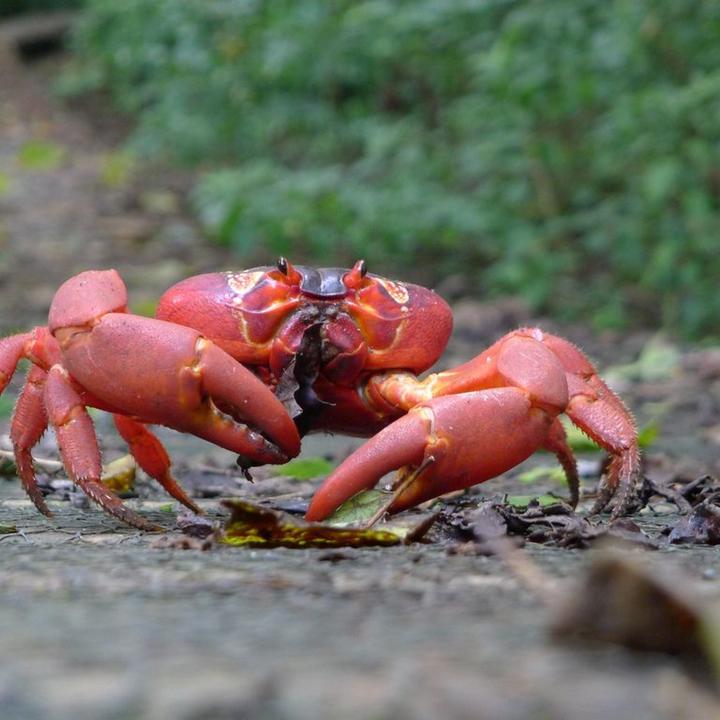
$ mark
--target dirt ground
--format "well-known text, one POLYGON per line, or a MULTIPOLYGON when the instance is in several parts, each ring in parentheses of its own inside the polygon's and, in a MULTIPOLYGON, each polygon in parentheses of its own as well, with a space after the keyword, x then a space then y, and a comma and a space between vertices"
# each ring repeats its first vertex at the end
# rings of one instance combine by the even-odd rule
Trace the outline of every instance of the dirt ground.
MULTIPOLYGON (((134 718, 218 719, 441 718, 588 720, 631 717, 635 720, 720 718, 718 695, 686 673, 679 662, 663 652, 639 653, 614 645, 568 643, 552 638, 549 630, 558 611, 497 556, 451 551, 446 543, 354 550, 253 550, 221 546, 205 552, 164 547, 157 536, 124 528, 95 508, 50 497, 53 520, 36 513, 15 478, 0 478, 0 525, 17 529, 0 535, 0 719, 5 720, 116 720, 134 718)), ((70 274, 89 267, 117 267, 128 282, 133 302, 144 308, 169 284, 191 273, 233 267, 233 257, 204 241, 184 208, 185 178, 157 167, 145 167, 123 183, 109 182, 107 168, 117 158, 126 127, 95 99, 92 107, 62 104, 51 93, 59 56, 24 63, 14 50, 25 24, 0 25, 0 182, 0 266, 0 336, 42 323, 55 287, 70 274), (40 141, 62 148, 61 161, 38 167, 21 162, 23 147, 40 141)), ((679 348, 645 333, 596 335, 584 327, 556 327, 543 320, 542 327, 557 330, 587 348, 644 425, 655 422, 661 433, 646 451, 646 472, 655 479, 687 479, 720 473, 720 350, 679 348)), ((230 472, 235 458, 206 444, 168 431, 164 435, 183 483, 205 495, 279 495, 307 498, 313 485, 269 477, 251 486, 230 472)), ((656 551, 626 545, 621 552, 713 610, 720 607, 720 565, 715 547, 699 545, 665 545, 656 551)), ((471 356, 507 329, 534 321, 521 303, 511 300, 491 304, 467 298, 456 303, 457 331, 443 363, 449 365, 471 356)), ((527 543, 523 551, 560 595, 573 595, 573 584, 604 550, 580 550, 527 543)), ((173 532, 176 508, 148 485, 131 504, 173 532)), ((304 455, 342 457, 356 440, 310 437, 304 455)), ((650 536, 679 519, 673 509, 659 506, 634 518, 650 536)), ((502 492, 528 493, 517 472, 481 488, 487 498, 502 492)), ((97 419, 107 458, 123 452, 104 418, 97 419)), ((37 455, 56 458, 54 439, 46 436, 37 455)), ((199 500, 212 516, 219 511, 218 496, 199 500)), ((8 417, 0 418, 0 447, 7 448, 8 417)), ((530 490, 539 494, 555 488, 546 479, 530 490)), ((591 472, 583 487, 590 492, 598 480, 591 472)), ((12 398, 20 385, 16 379, 5 395, 12 398)))

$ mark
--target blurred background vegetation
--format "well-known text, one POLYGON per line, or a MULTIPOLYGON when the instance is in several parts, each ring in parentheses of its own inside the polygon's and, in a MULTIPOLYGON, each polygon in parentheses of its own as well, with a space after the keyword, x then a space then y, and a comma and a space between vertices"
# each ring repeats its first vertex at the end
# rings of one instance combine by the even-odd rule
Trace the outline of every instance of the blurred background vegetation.
POLYGON ((138 122, 130 146, 198 169, 192 203, 210 238, 236 248, 240 263, 279 254, 322 264, 347 264, 362 255, 377 273, 437 281, 454 272, 468 277, 470 290, 486 298, 509 293, 523 295, 536 309, 562 318, 589 319, 599 326, 659 325, 692 339, 720 333, 720 4, 717 0, 461 0, 87 0, 74 37, 75 57, 60 84, 60 92, 75 94, 102 88, 138 122))

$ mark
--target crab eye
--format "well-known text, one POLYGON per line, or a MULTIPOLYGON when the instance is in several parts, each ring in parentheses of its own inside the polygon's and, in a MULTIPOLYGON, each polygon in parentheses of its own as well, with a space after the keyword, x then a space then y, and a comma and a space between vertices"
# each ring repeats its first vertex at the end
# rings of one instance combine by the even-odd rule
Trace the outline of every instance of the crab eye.
POLYGON ((285 257, 281 256, 278 260, 276 265, 279 271, 288 277, 289 273, 288 266, 288 262, 285 257))
POLYGON ((344 285, 350 289, 357 290, 362 286, 363 280, 367 274, 367 266, 365 260, 358 260, 355 264, 352 269, 347 272, 344 276, 344 285))

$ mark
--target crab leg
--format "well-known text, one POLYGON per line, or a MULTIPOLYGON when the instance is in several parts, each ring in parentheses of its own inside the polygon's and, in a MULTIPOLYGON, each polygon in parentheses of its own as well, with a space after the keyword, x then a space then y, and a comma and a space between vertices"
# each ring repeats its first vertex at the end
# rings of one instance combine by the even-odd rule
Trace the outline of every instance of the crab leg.
POLYGON ((26 355, 26 346, 32 337, 32 333, 25 333, 0 339, 0 394, 3 392, 13 375, 20 359, 26 355))
POLYGON ((203 513, 202 509, 189 497, 172 475, 170 469, 171 463, 168 455, 160 441, 144 424, 122 415, 114 414, 113 418, 116 428, 128 445, 131 454, 145 472, 159 482, 164 489, 175 499, 197 513, 203 513))
POLYGON ((556 418, 550 428, 545 444, 545 449, 555 454, 564 471, 570 492, 570 503, 573 508, 576 508, 579 501, 579 478, 576 460, 571 448, 569 447, 565 431, 561 422, 556 418))
POLYGON ((0 393, 1 395, 15 372, 18 362, 23 358, 27 358, 34 364, 45 369, 60 361, 60 354, 59 347, 47 328, 40 326, 29 332, 0 339, 0 393))
POLYGON ((34 470, 31 452, 47 428, 48 420, 43 397, 46 378, 46 372, 37 366, 32 366, 29 372, 24 386, 18 398, 13 415, 10 431, 18 474, 25 490, 38 510, 46 516, 51 515, 38 486, 34 470))
POLYGON ((54 365, 48 373, 45 388, 45 404, 50 422, 54 428, 65 467, 69 477, 82 489, 85 494, 109 513, 124 522, 141 530, 155 531, 163 529, 139 515, 124 505, 120 499, 100 482, 102 469, 99 449, 93 425, 81 398, 72 385, 65 370, 60 365, 54 365))
POLYGON ((626 506, 640 470, 640 456, 635 423, 631 414, 617 395, 605 384, 585 355, 571 343, 557 336, 543 335, 543 343, 553 351, 565 368, 570 398, 565 413, 585 433, 609 453, 611 458, 598 498, 591 511, 591 515, 601 512, 614 496, 615 500, 612 518, 619 516, 626 506))
POLYGON ((396 408, 409 410, 406 416, 392 423, 342 463, 320 488, 309 508, 308 519, 322 519, 353 494, 374 484, 385 473, 400 467, 399 483, 412 472, 415 478, 390 507, 390 511, 397 511, 452 490, 467 488, 507 471, 541 447, 553 451, 565 470, 573 503, 577 502, 579 484, 575 460, 557 416, 563 413, 612 455, 604 487, 592 511, 597 513, 616 495, 612 518, 619 516, 624 510, 640 469, 636 427, 632 417, 618 397, 606 386, 584 354, 567 341, 534 328, 512 332, 466 364, 419 381, 408 372, 387 373, 370 378, 365 389, 368 400, 384 413, 396 408))

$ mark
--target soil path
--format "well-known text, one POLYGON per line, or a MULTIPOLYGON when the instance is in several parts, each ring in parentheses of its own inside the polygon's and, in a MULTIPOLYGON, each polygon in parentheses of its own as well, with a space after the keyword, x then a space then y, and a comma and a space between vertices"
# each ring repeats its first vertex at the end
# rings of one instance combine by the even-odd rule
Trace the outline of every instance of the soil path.
POLYGON ((4 180, 0 191, 0 293, 2 297, 0 333, 42 320, 55 288, 71 274, 90 267, 116 267, 127 281, 133 303, 141 307, 153 302, 166 287, 189 274, 232 265, 232 258, 220 248, 208 246, 183 210, 185 180, 180 172, 165 172, 153 166, 134 167, 119 147, 126 133, 126 124, 109 109, 104 98, 94 97, 91 103, 71 108, 55 100, 52 87, 60 60, 56 54, 23 63, 17 51, 24 40, 49 32, 59 23, 51 17, 11 22, 0 27, 0 171, 4 180))
MULTIPOLYGON (((660 655, 641 655, 618 648, 571 646, 549 640, 548 629, 553 613, 494 556, 451 554, 440 545, 340 552, 218 548, 205 552, 157 547, 157 538, 122 528, 93 508, 85 510, 51 499, 55 519, 42 518, 30 505, 15 479, 0 480, 0 524, 14 525, 19 533, 0 534, 0 713, 2 720, 169 718, 188 720, 235 718, 374 718, 526 720, 530 718, 669 720, 720 717, 717 699, 687 677, 674 661, 660 655)), ((70 274, 88 267, 116 266, 127 280, 135 303, 151 303, 168 284, 189 273, 232 264, 225 252, 205 244, 183 210, 184 179, 151 167, 120 183, 107 179, 124 133, 122 123, 96 121, 99 114, 63 105, 51 95, 55 58, 24 65, 13 50, 17 39, 28 27, 18 23, 0 28, 0 172, 7 182, 0 195, 0 334, 42 322, 55 287, 70 274), (59 150, 61 158, 34 165, 22 156, 39 143, 59 150)), ((716 469, 720 368, 708 354, 677 360, 673 382, 624 380, 630 402, 643 418, 661 403, 678 419, 676 437, 661 440, 649 459, 656 471, 679 472, 677 457, 669 460, 661 451, 683 443, 694 451, 685 473, 716 469)), ((720 564, 712 547, 656 551, 626 550, 663 575, 680 572, 689 590, 710 604, 720 602, 720 564)), ((469 356, 501 330, 529 319, 517 304, 487 306, 468 301, 458 307, 458 331, 448 362, 469 356)), ((528 556, 557 581, 582 574, 595 553, 527 545, 528 556)), ((192 480, 193 464, 215 462, 231 467, 233 460, 185 437, 166 435, 184 482, 192 480)), ((647 337, 633 338, 620 345, 616 336, 595 340, 594 354, 609 363, 634 358, 647 337)), ((175 519, 157 492, 135 505, 169 528, 175 519)), ((310 451, 342 454, 348 445, 342 441, 310 451)), ((528 490, 509 478, 488 490, 528 490)), ((49 436, 38 454, 52 455, 55 443, 49 436)), ((112 451, 112 434, 100 420, 101 434, 112 451)), ((568 329, 572 336, 590 341, 585 330, 568 329)), ((218 509, 215 500, 201 500, 211 514, 218 509)), ((312 487, 304 483, 296 493, 306 497, 312 487)), ((7 432, 7 419, 0 421, 0 434, 7 432)), ((236 483, 236 492, 256 492, 236 483)))

